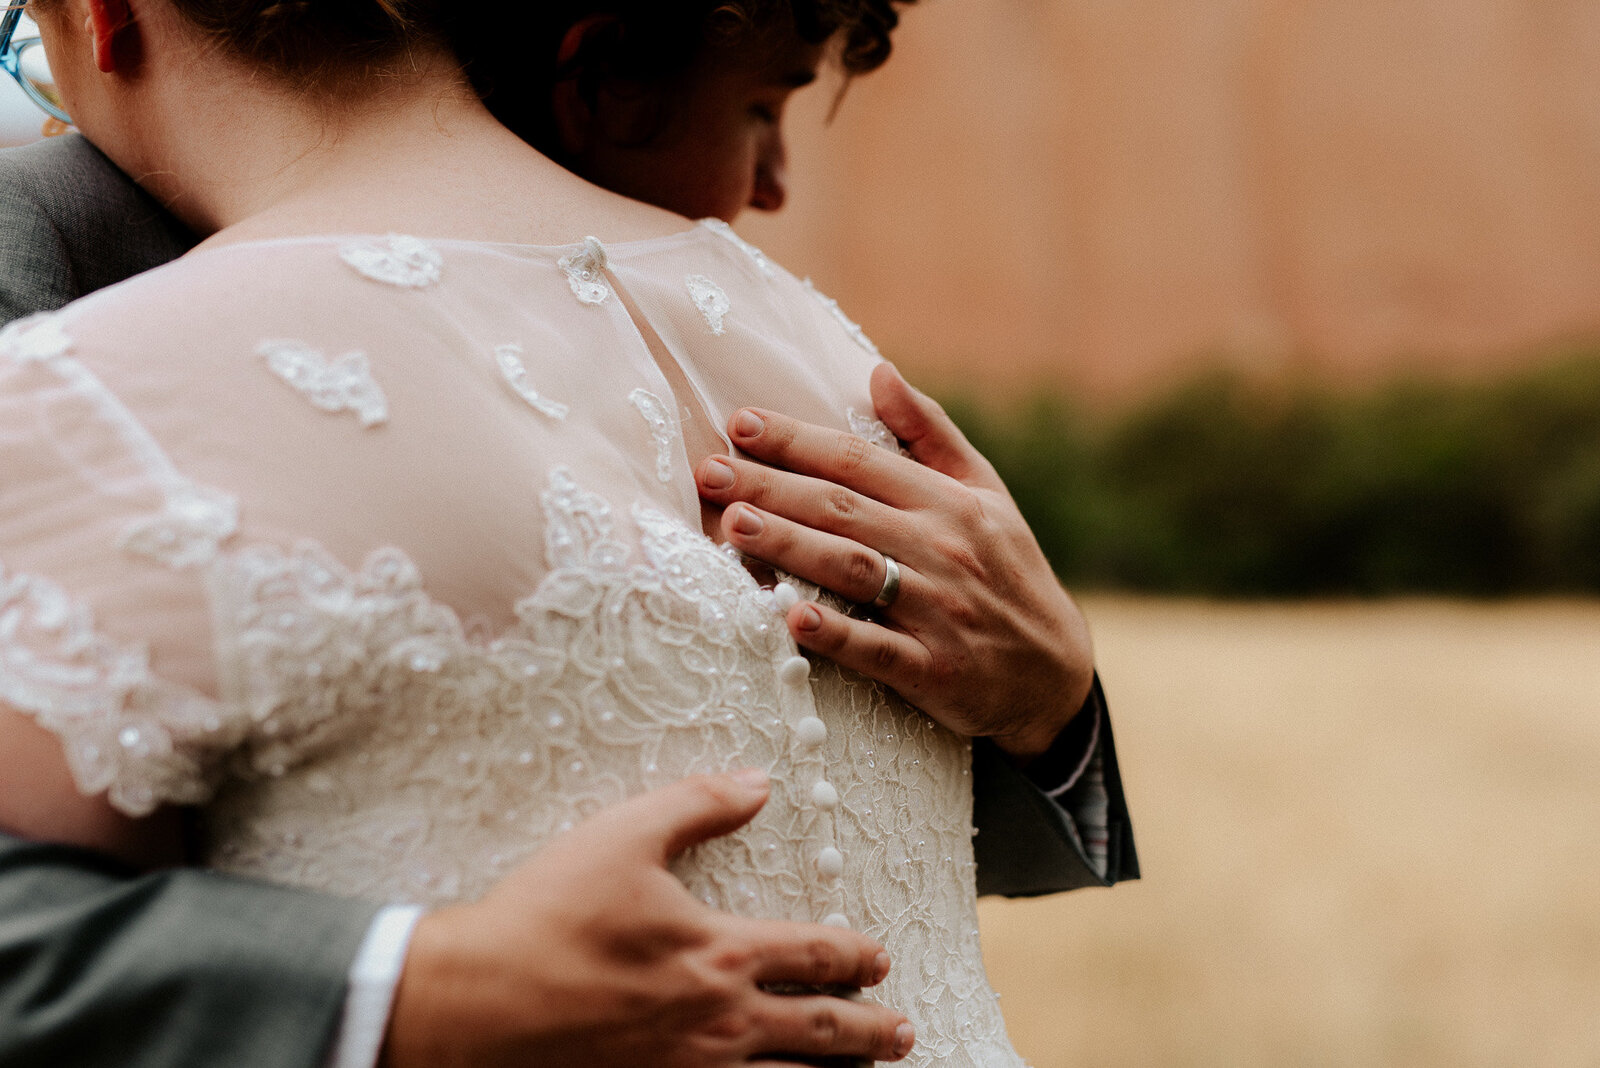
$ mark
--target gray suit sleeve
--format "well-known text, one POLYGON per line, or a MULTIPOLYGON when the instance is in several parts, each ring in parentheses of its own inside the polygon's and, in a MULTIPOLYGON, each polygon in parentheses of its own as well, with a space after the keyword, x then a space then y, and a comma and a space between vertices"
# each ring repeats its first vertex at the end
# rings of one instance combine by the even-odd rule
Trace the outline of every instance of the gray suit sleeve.
POLYGON ((0 836, 0 1067, 72 1065, 76 1068, 184 1068, 219 1065, 235 1068, 313 1068, 320 1064, 342 1010, 348 970, 376 910, 374 905, 181 869, 139 876, 94 853, 0 836))
POLYGON ((0 279, 0 325, 27 314, 56 309, 84 295, 174 259, 193 245, 194 237, 80 135, 72 134, 19 148, 0 150, 0 279))
MULTIPOLYGON (((1140 877, 1132 827, 1118 767, 1109 711, 1097 676, 1075 722, 1085 723, 1097 716, 1099 728, 1093 735, 1091 759, 1097 763, 1104 789, 1106 844, 1103 870, 1091 859, 1073 811, 1082 794, 1069 789, 1058 800, 1051 797, 1025 773, 1015 767, 998 748, 980 738, 973 748, 975 851, 978 893, 1018 897, 1042 895, 1089 886, 1106 886, 1140 877)), ((1078 764, 1088 740, 1080 733, 1068 729, 1038 763, 1046 767, 1078 764)))

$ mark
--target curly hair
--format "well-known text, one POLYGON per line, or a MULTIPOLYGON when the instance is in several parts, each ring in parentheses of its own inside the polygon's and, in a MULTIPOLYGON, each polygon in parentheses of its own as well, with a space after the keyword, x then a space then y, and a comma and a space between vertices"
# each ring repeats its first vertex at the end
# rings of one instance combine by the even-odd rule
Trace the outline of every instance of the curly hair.
POLYGON ((520 5, 494 24, 465 15, 451 28, 450 41, 479 94, 501 121, 547 155, 560 159, 560 146, 551 111, 551 93, 558 82, 573 81, 590 100, 602 85, 631 85, 666 98, 696 63, 710 53, 790 33, 815 46, 838 41, 837 62, 851 76, 872 71, 887 61, 900 9, 915 0, 556 0, 520 5), (599 25, 583 37, 579 52, 556 62, 569 29, 587 20, 599 25))

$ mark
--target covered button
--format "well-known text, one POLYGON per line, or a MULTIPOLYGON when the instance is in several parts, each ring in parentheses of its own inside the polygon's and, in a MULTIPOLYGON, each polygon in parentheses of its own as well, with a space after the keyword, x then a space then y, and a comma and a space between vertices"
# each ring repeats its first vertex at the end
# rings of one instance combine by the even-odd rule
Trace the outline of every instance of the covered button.
POLYGON ((811 794, 812 801, 815 805, 825 810, 833 810, 838 804, 840 799, 837 789, 829 782, 823 780, 818 782, 812 787, 811 794))
POLYGON ((822 745, 826 739, 828 731, 825 723, 819 718, 815 716, 806 716, 795 725, 795 734, 798 741, 804 746, 813 748, 822 745))
POLYGON ((844 867, 844 857, 840 850, 829 845, 819 851, 816 858, 816 866, 819 873, 826 878, 833 879, 842 875, 844 867))
POLYGON ((805 658, 797 655, 787 658, 779 668, 779 675, 784 682, 792 686, 803 685, 808 680, 810 669, 809 664, 805 658))
POLYGON ((796 587, 792 583, 784 582, 776 586, 773 593, 775 607, 780 614, 785 614, 800 601, 801 597, 796 587))

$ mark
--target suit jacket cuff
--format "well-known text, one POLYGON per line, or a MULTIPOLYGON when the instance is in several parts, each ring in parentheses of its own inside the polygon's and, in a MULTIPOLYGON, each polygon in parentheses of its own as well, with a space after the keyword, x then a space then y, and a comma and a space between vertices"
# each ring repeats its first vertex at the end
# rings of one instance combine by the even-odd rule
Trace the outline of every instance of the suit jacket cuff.
POLYGON ((974 741, 975 823, 981 830, 974 839, 979 894, 1034 896, 1089 886, 1106 886, 1139 877, 1139 867, 1117 760, 1111 720, 1097 676, 1082 709, 1052 748, 1025 771, 1017 768, 995 745, 981 738, 974 741), (1057 773, 1063 768, 1076 770, 1060 782, 1057 773), (1031 775, 1051 786, 1048 793, 1031 775))

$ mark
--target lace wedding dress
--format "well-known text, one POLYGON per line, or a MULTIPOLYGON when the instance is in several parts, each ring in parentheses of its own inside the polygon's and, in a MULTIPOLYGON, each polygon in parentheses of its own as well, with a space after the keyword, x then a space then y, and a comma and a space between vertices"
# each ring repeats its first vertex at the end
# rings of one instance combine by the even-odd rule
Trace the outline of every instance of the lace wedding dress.
POLYGON ((705 536, 683 432, 716 433, 745 404, 884 439, 866 389, 876 350, 836 306, 716 223, 667 238, 556 249, 386 237, 289 239, 213 248, 0 334, 0 697, 61 736, 77 785, 136 815, 163 803, 203 804, 214 868, 372 899, 430 904, 477 896, 542 842, 607 804, 692 773, 761 765, 773 775, 772 799, 749 827, 686 853, 675 871, 706 903, 743 914, 850 925, 883 940, 896 964, 874 997, 909 1014, 919 1032, 911 1064, 1015 1068, 996 1000, 983 973, 976 927, 969 746, 871 682, 800 655, 779 618, 792 589, 764 590, 737 559, 705 536))

